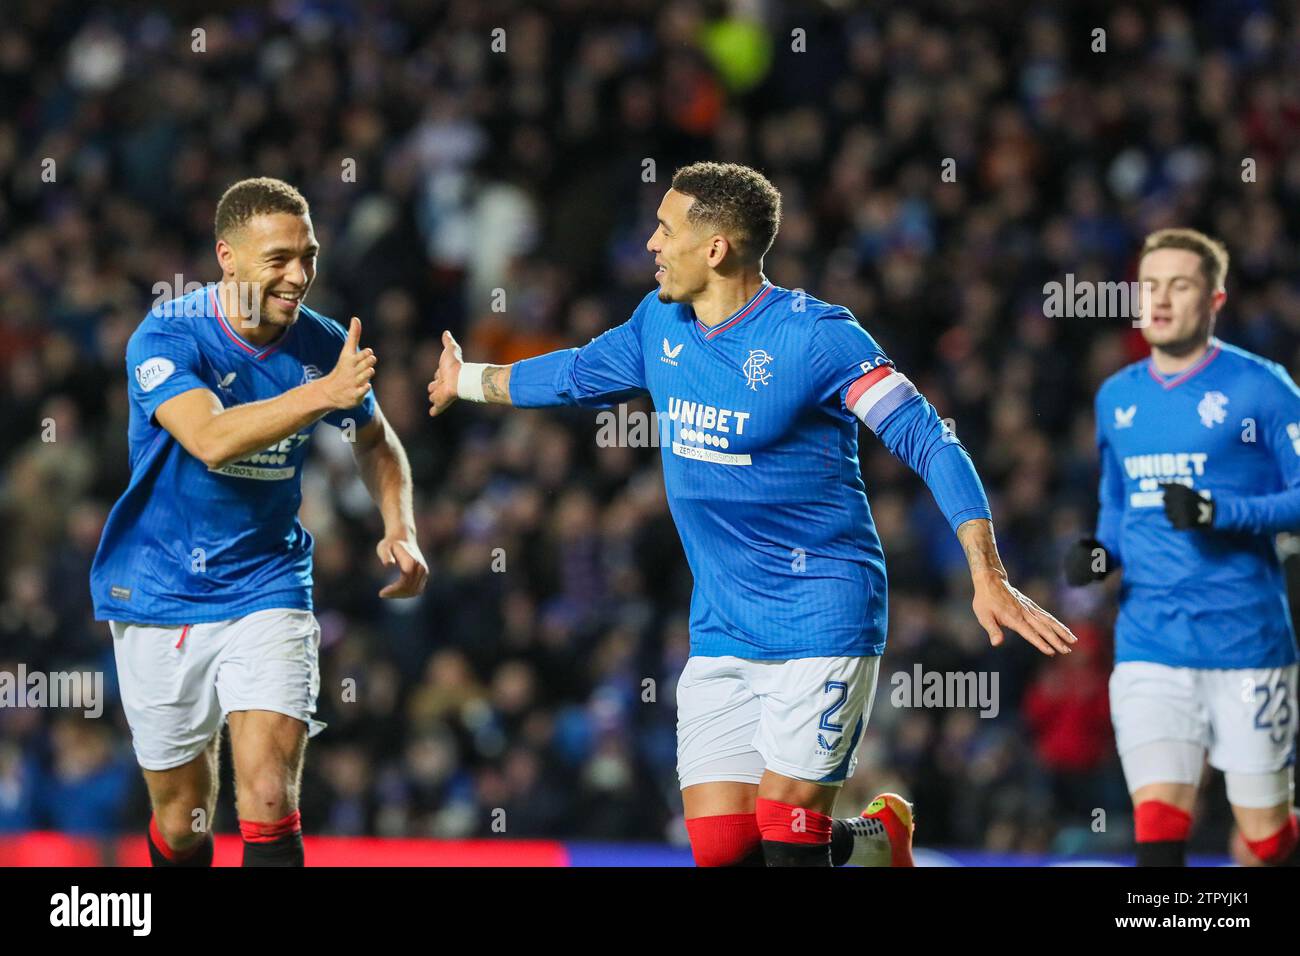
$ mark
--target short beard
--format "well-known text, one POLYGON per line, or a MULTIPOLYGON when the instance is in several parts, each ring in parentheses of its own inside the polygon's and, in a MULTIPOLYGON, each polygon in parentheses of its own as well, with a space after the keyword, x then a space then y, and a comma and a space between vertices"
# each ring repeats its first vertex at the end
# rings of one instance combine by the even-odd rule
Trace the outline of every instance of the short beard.
POLYGON ((278 327, 287 328, 295 323, 301 312, 304 300, 299 299, 298 306, 286 317, 280 318, 278 308, 270 305, 269 295, 261 300, 261 309, 260 318, 268 324, 278 327))
POLYGON ((286 318, 280 318, 277 313, 269 307, 264 307, 261 313, 261 318, 269 324, 279 326, 286 326, 293 323, 300 308, 292 313, 286 318))

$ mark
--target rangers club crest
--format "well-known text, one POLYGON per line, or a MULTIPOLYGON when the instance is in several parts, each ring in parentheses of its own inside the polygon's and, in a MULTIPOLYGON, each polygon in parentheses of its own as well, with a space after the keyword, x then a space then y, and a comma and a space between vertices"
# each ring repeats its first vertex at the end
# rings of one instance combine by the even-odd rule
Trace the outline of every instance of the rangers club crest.
POLYGON ((1226 417, 1225 407, 1228 403, 1228 397, 1219 391, 1208 391, 1196 408, 1201 422, 1205 427, 1210 428, 1225 421, 1226 417))
POLYGON ((766 369, 773 359, 764 349, 750 350, 747 360, 741 368, 746 377, 748 387, 756 392, 758 384, 768 385, 772 374, 766 369))

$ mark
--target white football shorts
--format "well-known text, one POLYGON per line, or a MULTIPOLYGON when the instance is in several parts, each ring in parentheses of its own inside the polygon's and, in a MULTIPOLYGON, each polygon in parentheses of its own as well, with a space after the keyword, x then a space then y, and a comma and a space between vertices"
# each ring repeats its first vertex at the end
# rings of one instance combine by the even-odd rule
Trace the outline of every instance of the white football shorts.
POLYGON ((766 769, 791 778, 839 786, 854 770, 857 749, 867 722, 877 680, 880 657, 823 657, 786 660, 754 660, 725 656, 689 658, 677 685, 678 773, 681 789, 700 783, 729 781, 757 784, 766 769))
POLYGON ((201 754, 230 712, 253 710, 278 712, 305 722, 312 737, 326 726, 313 718, 319 689, 320 627, 311 611, 296 609, 267 609, 229 620, 182 626, 151 626, 110 621, 121 696, 139 765, 146 770, 161 771, 181 766, 201 754))
POLYGON ((1130 792, 1150 783, 1167 782, 1197 784, 1207 752, 1210 765, 1224 772, 1228 779, 1230 801, 1243 806, 1271 804, 1232 798, 1246 776, 1287 774, 1294 762, 1297 721, 1297 664, 1270 668, 1224 669, 1183 668, 1148 662, 1120 662, 1115 666, 1109 685, 1111 711, 1118 749, 1130 792))

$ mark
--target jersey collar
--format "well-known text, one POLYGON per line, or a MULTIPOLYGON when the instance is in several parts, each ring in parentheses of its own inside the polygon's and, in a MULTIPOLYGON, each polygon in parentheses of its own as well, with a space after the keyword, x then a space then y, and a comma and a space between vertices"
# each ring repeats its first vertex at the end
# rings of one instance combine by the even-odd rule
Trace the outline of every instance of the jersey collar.
POLYGON ((225 315, 216 292, 217 285, 208 286, 209 302, 210 308, 226 338, 245 354, 258 360, 262 360, 282 346, 285 340, 292 330, 293 326, 286 330, 273 342, 262 348, 257 348, 235 332, 225 315))
POLYGON ((758 310, 761 303, 766 300, 773 287, 769 280, 764 279, 759 289, 749 301, 726 321, 711 329, 705 325, 697 318, 695 320, 697 327, 707 340, 711 340, 723 332, 733 327, 758 310))
POLYGON ((1156 371, 1153 361, 1148 357, 1147 368, 1151 376, 1166 390, 1172 389, 1204 370, 1221 352, 1221 343, 1216 337, 1210 337, 1210 350, 1196 363, 1187 369, 1166 378, 1156 371))

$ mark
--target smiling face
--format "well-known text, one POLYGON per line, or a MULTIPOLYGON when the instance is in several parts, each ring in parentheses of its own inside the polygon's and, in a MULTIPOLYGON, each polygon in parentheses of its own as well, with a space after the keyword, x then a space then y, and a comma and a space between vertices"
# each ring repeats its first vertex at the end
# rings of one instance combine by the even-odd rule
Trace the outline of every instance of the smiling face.
POLYGON ((256 290, 259 319, 273 326, 287 328, 297 320, 300 306, 315 278, 318 247, 309 215, 278 212, 253 216, 239 228, 217 242, 217 253, 226 281, 245 284, 241 287, 256 290))
POLYGON ((657 268, 655 277, 659 285, 658 299, 663 303, 689 302, 706 287, 710 271, 724 256, 730 243, 720 234, 707 232, 704 227, 687 221, 687 214, 696 199, 670 188, 657 210, 658 226, 645 246, 654 255, 657 268))
POLYGON ((1175 354, 1190 351, 1208 340, 1213 328, 1214 317, 1226 298, 1226 293, 1209 287, 1200 255, 1189 250, 1174 248, 1161 248, 1148 253, 1141 259, 1138 278, 1142 288, 1142 335, 1150 346, 1175 354))

